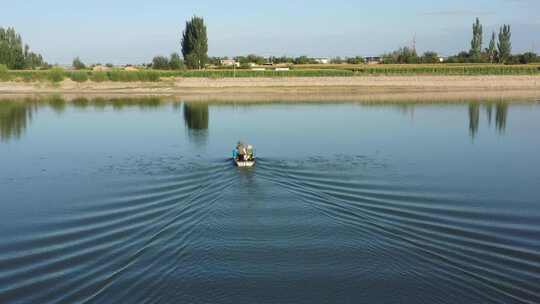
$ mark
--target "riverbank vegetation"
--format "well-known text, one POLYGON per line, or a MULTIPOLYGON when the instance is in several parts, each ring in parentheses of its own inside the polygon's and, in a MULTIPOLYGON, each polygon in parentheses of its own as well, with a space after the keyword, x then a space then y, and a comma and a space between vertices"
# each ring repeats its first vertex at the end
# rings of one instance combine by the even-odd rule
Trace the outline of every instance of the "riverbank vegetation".
POLYGON ((403 65, 399 64, 391 65, 335 64, 323 65, 319 64, 293 65, 286 71, 273 70, 219 69, 191 70, 156 70, 152 69, 132 70, 114 69, 107 71, 79 70, 67 70, 57 67, 47 70, 9 70, 4 66, 0 66, 0 81, 32 82, 60 82, 66 79, 81 83, 89 81, 96 82, 110 81, 115 82, 151 82, 164 81, 178 77, 191 78, 217 78, 282 77, 346 77, 374 75, 379 76, 406 75, 439 75, 444 76, 457 75, 540 75, 540 64, 519 65, 487 64, 411 64, 403 65))

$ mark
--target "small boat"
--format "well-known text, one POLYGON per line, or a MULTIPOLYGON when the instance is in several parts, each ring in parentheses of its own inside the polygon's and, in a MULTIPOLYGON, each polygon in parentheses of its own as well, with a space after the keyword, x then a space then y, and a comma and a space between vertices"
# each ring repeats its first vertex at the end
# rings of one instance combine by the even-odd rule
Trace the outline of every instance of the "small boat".
POLYGON ((253 167, 255 164, 255 160, 248 161, 244 161, 236 159, 235 158, 235 162, 238 167, 253 167))
POLYGON ((238 167, 253 167, 255 164, 255 157, 254 150, 252 145, 247 145, 239 141, 236 147, 233 151, 233 160, 238 167))

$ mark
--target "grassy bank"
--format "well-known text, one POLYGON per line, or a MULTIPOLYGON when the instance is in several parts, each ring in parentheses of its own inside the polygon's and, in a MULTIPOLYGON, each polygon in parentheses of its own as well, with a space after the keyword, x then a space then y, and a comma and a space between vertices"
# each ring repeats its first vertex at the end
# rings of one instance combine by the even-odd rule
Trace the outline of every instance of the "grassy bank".
POLYGON ((155 70, 145 70, 133 71, 115 70, 99 72, 86 70, 76 71, 68 71, 56 68, 42 71, 0 71, 0 81, 37 82, 59 82, 65 79, 69 79, 80 83, 89 81, 96 82, 156 82, 168 78, 178 77, 189 78, 229 78, 292 77, 343 77, 376 75, 381 76, 406 75, 410 76, 419 75, 445 76, 454 75, 540 75, 540 65, 499 65, 477 64, 419 64, 397 65, 354 65, 343 64, 339 65, 294 65, 290 71, 279 71, 267 70, 263 71, 222 69, 165 71, 155 70))
POLYGON ((408 64, 382 65, 363 65, 341 64, 339 65, 303 65, 302 68, 306 70, 313 69, 338 69, 347 70, 357 75, 445 75, 443 76, 452 75, 536 75, 540 74, 540 65, 536 64, 526 65, 509 65, 487 64, 408 64))
POLYGON ((311 69, 301 70, 279 71, 225 70, 188 70, 170 71, 148 70, 132 71, 116 70, 103 72, 89 71, 62 71, 53 69, 46 71, 9 71, 1 79, 5 81, 34 82, 41 82, 46 81, 59 82, 65 79, 70 79, 76 82, 84 82, 88 81, 99 82, 109 81, 116 82, 156 82, 166 78, 178 77, 191 78, 230 78, 275 77, 339 77, 354 76, 355 72, 347 70, 325 69, 317 70, 311 69))

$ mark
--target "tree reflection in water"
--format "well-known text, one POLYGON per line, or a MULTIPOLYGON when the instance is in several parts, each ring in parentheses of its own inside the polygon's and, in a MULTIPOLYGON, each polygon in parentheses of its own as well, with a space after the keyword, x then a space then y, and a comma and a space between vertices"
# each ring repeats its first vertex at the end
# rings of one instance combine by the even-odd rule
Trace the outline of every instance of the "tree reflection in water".
POLYGON ((496 127, 499 132, 500 133, 504 133, 506 129, 507 118, 508 108, 508 104, 503 102, 499 102, 496 106, 496 117, 495 115, 496 123, 496 127))
POLYGON ((207 141, 208 136, 209 118, 209 106, 207 103, 196 102, 192 103, 183 103, 183 111, 184 121, 187 128, 189 138, 195 143, 200 145, 204 145, 207 141))
POLYGON ((7 99, 0 100, 0 141, 8 141, 14 139, 19 139, 24 133, 38 109, 47 107, 59 115, 65 112, 66 108, 71 107, 78 109, 86 109, 91 107, 96 110, 103 110, 110 106, 115 110, 119 111, 129 107, 137 107, 142 110, 146 110, 157 109, 162 103, 162 99, 158 97, 140 97, 132 98, 128 97, 106 98, 98 98, 90 99, 82 97, 67 101, 60 96, 50 96, 39 99, 34 99, 30 98, 17 100, 7 99))
MULTIPOLYGON (((508 107, 508 103, 503 101, 495 103, 486 103, 484 104, 487 122, 490 128, 493 116, 493 107, 495 107, 495 127, 497 132, 501 134, 505 132, 507 123, 508 107)), ((479 111, 480 104, 475 102, 469 104, 469 128, 471 137, 474 139, 478 131, 480 120, 480 109, 479 111)))
MULTIPOLYGON (((87 99, 83 98, 77 98, 67 102, 60 97, 49 97, 44 99, 0 100, 0 141, 7 141, 20 138, 30 123, 38 108, 47 107, 59 114, 63 113, 68 106, 80 109, 85 109, 91 107, 96 110, 103 110, 108 107, 112 107, 115 111, 120 111, 127 107, 137 107, 142 110, 150 110, 158 108, 163 103, 159 97, 119 98, 108 99, 102 98, 87 99)), ((189 137, 194 143, 202 145, 206 144, 208 138, 209 118, 209 104, 202 102, 183 102, 182 107, 184 120, 189 137)), ((496 131, 501 134, 506 131, 509 104, 501 101, 496 103, 490 102, 485 103, 473 102, 468 104, 469 126, 470 136, 474 139, 478 133, 480 122, 480 106, 484 106, 487 123, 490 128, 494 113, 496 131)), ((414 119, 414 109, 416 105, 408 105, 399 107, 402 113, 411 115, 411 119, 414 119)))
POLYGON ((4 100, 0 102, 0 141, 8 141, 12 139, 19 139, 30 123, 34 114, 37 109, 37 104, 29 101, 16 101, 4 100))
POLYGON ((470 103, 469 106, 469 129, 471 137, 474 139, 478 131, 479 125, 480 110, 479 112, 480 107, 478 103, 470 103))

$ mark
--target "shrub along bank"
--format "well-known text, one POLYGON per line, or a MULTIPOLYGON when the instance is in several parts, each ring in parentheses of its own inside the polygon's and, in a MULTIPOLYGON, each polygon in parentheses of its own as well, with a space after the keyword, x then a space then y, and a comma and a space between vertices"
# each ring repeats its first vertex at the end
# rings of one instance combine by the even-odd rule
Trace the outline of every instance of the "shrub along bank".
POLYGON ((317 66, 313 65, 297 66, 288 71, 260 70, 215 70, 211 69, 203 70, 185 70, 169 71, 151 70, 127 71, 123 70, 97 71, 80 70, 76 71, 67 71, 60 68, 53 68, 49 70, 9 70, 4 66, 0 66, 0 81, 13 81, 36 82, 40 81, 59 82, 65 79, 70 79, 76 82, 82 83, 87 81, 100 82, 110 81, 115 82, 156 82, 166 78, 176 77, 207 78, 229 78, 236 77, 240 78, 257 77, 343 77, 377 75, 412 75, 440 75, 444 76, 453 75, 540 75, 540 65, 484 65, 480 64, 458 65, 447 64, 389 65, 352 65, 344 64, 338 65, 317 66))

